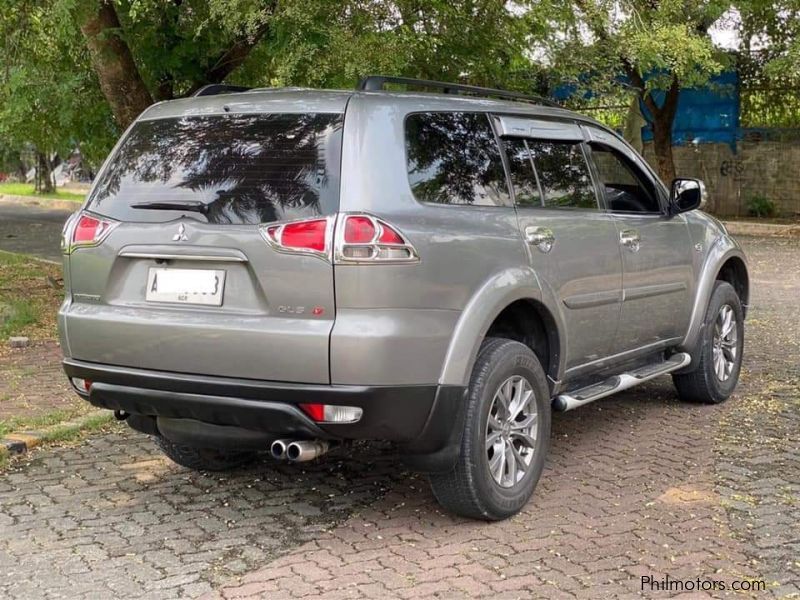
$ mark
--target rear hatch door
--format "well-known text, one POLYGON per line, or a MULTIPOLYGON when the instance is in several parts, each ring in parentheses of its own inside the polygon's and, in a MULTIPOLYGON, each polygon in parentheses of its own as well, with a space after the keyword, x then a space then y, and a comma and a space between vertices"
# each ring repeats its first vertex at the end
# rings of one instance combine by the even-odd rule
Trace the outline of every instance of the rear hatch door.
POLYGON ((102 173, 82 215, 101 221, 99 243, 93 243, 90 232, 69 232, 78 245, 70 249, 70 303, 63 318, 71 357, 99 363, 174 372, 310 383, 329 383, 329 336, 335 316, 333 273, 328 249, 286 253, 267 242, 264 225, 304 219, 333 219, 338 207, 342 112, 270 113, 191 116, 145 120, 135 124, 102 173))

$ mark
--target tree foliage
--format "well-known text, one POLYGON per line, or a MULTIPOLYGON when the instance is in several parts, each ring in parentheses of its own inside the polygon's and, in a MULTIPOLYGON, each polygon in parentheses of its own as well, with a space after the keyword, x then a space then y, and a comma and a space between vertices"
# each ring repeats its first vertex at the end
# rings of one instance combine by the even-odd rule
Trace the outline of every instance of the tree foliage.
POLYGON ((360 76, 369 73, 386 73, 449 81, 466 80, 477 85, 502 85, 513 88, 530 89, 532 82, 531 62, 523 55, 532 32, 529 15, 511 13, 506 3, 495 0, 468 0, 420 2, 416 0, 351 0, 343 2, 309 1, 284 3, 275 20, 273 42, 279 51, 274 54, 279 60, 272 73, 276 83, 339 87, 351 87, 360 76))
POLYGON ((538 78, 524 50, 535 29, 526 13, 510 11, 506 3, 495 0, 395 0, 123 0, 0 0, 3 67, 3 108, 0 114, 0 142, 5 148, 27 142, 47 151, 60 150, 79 142, 93 158, 109 148, 111 142, 149 103, 189 95, 205 84, 225 81, 253 86, 294 85, 349 88, 364 74, 375 72, 531 89, 538 78))
POLYGON ((31 144, 38 153, 48 157, 54 153, 68 154, 79 142, 85 154, 96 159, 106 152, 117 133, 105 100, 99 92, 93 71, 86 65, 86 50, 77 35, 59 35, 60 16, 49 3, 32 1, 22 3, 11 0, 0 0, 0 56, 4 57, 0 71, 0 142, 7 159, 31 144))
POLYGON ((92 161, 103 155, 123 128, 152 102, 186 96, 208 83, 228 82, 252 86, 295 85, 321 87, 352 87, 360 76, 374 72, 502 87, 533 92, 565 82, 598 95, 613 93, 618 97, 623 78, 647 108, 655 136, 659 172, 667 179, 673 175, 670 132, 681 87, 702 85, 728 64, 728 56, 715 47, 708 28, 734 6, 742 16, 738 26, 748 31, 747 40, 765 37, 776 50, 764 63, 765 72, 799 73, 800 0, 750 0, 734 3, 719 0, 424 0, 0 0, 0 102, 0 155, 8 156, 29 143, 44 153, 64 152, 78 144, 92 161))
POLYGON ((569 3, 551 2, 534 2, 531 8, 552 25, 555 34, 544 39, 541 50, 554 68, 554 81, 573 85, 578 89, 594 95, 611 93, 624 84, 640 98, 647 109, 653 130, 658 170, 663 179, 670 181, 675 174, 671 150, 671 129, 681 88, 701 86, 726 66, 728 57, 713 45, 709 30, 731 4, 717 0, 575 0, 569 3))

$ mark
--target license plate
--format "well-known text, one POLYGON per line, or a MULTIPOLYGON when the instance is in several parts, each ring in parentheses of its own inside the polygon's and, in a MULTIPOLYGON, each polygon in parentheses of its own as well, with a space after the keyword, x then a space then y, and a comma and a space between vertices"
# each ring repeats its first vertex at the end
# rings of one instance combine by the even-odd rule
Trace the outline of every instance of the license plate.
POLYGON ((219 270, 177 269, 171 268, 149 268, 145 300, 149 302, 161 302, 221 306, 222 302, 225 279, 225 270, 219 270))

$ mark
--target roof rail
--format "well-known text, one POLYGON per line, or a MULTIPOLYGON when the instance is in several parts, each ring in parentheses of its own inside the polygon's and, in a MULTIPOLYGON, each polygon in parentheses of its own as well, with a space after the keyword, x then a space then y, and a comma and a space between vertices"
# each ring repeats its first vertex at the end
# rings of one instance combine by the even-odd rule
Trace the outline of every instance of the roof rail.
POLYGON ((209 84, 200 88, 192 94, 192 97, 208 96, 222 94, 242 92, 248 91, 252 88, 242 86, 223 84, 209 84))
POLYGON ((361 79, 357 86, 357 90, 364 91, 382 91, 386 84, 393 84, 410 85, 441 90, 444 94, 469 94, 477 96, 527 102, 555 107, 562 107, 557 103, 544 97, 497 89, 468 85, 419 79, 403 77, 371 75, 361 79))

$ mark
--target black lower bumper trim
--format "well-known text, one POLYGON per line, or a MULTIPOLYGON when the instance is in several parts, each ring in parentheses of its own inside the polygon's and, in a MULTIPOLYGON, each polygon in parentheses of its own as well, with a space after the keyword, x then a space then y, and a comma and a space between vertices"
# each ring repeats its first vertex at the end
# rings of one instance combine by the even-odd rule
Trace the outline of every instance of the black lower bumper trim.
POLYGON ((240 427, 287 437, 335 439, 371 439, 413 443, 423 452, 433 452, 444 442, 454 417, 449 411, 452 401, 439 402, 444 390, 461 389, 437 386, 379 386, 298 384, 172 373, 98 364, 66 358, 63 363, 67 375, 93 381, 87 400, 97 406, 144 416, 191 419, 213 424, 240 427), (351 424, 315 424, 296 404, 308 402, 362 407, 363 415, 359 422, 351 424))
POLYGON ((88 399, 91 404, 103 408, 126 411, 131 414, 176 419, 188 419, 221 425, 231 426, 300 438, 330 437, 294 405, 283 403, 219 396, 210 396, 134 387, 127 387, 100 382, 93 382, 88 399))

